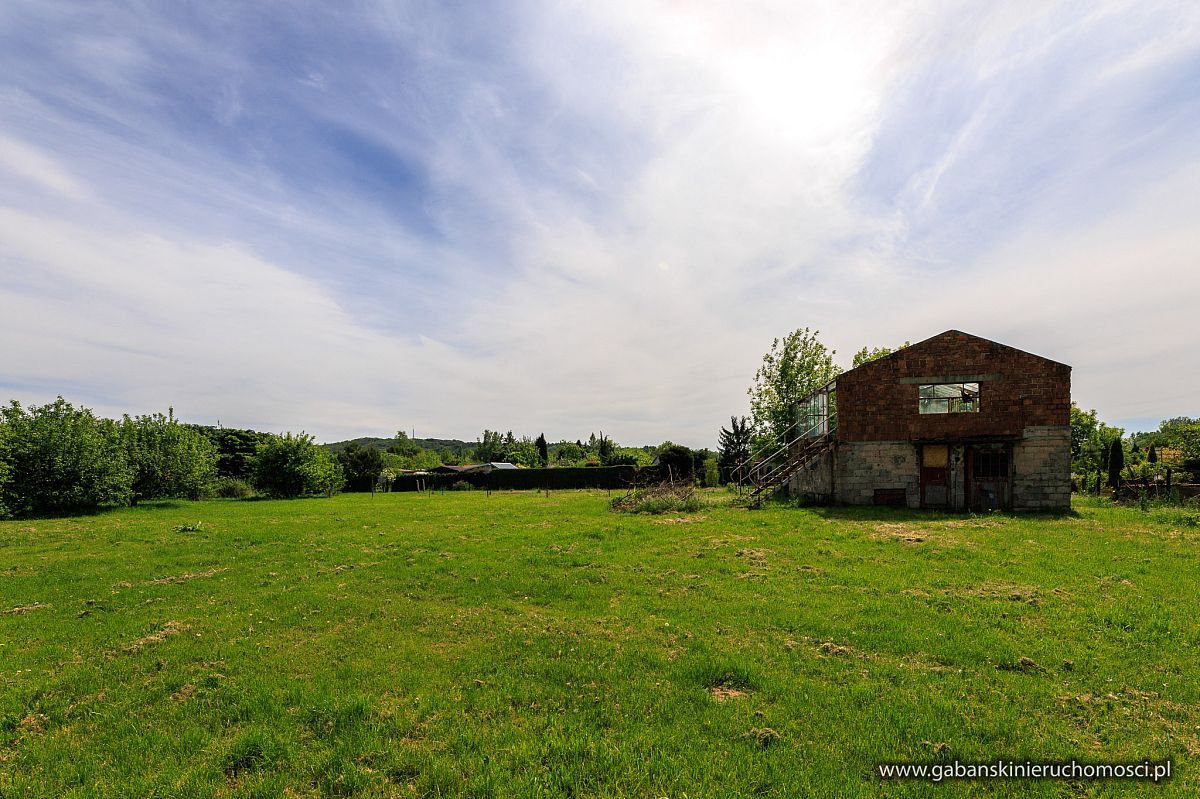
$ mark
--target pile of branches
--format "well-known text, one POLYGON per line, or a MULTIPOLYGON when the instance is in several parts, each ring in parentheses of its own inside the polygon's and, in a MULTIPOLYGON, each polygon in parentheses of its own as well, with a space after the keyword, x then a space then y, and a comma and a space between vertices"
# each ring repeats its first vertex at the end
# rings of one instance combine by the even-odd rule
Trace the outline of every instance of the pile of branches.
POLYGON ((633 486, 625 495, 614 498, 610 504, 611 509, 616 512, 645 513, 688 512, 698 510, 701 504, 693 483, 689 481, 666 481, 633 486))

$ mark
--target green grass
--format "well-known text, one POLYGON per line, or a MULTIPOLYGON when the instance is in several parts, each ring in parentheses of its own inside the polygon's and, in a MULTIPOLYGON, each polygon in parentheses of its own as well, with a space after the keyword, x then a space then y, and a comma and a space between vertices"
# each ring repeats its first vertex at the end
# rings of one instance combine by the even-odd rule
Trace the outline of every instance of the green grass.
POLYGON ((956 782, 936 787, 938 796, 1196 796, 1200 747, 1200 527, 1082 499, 1071 516, 971 518, 886 510, 770 508, 754 512, 714 504, 683 517, 612 514, 604 492, 357 495, 289 502, 218 501, 141 507, 79 518, 0 523, 0 796, 44 796, 925 796, 936 789, 925 783, 881 782, 872 773, 879 761, 1017 758, 1111 760, 1174 758, 1177 776, 1168 783, 956 782))

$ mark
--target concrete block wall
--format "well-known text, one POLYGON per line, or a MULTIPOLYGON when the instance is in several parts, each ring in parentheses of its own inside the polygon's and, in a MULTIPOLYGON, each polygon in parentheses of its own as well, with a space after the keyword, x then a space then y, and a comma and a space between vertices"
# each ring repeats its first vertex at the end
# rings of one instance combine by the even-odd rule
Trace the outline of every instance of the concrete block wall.
POLYGON ((885 441, 853 442, 841 441, 836 448, 834 475, 837 502, 847 504, 873 504, 875 489, 904 489, 908 507, 918 507, 920 503, 918 451, 913 443, 905 441, 885 441))
POLYGON ((1065 425, 1026 426, 1023 438, 1013 447, 1012 482, 1012 505, 1015 510, 1062 510, 1070 508, 1070 425, 1065 425))
POLYGON ((833 489, 834 453, 833 449, 828 449, 790 478, 788 486, 789 494, 794 497, 802 497, 826 501, 833 501, 833 489))

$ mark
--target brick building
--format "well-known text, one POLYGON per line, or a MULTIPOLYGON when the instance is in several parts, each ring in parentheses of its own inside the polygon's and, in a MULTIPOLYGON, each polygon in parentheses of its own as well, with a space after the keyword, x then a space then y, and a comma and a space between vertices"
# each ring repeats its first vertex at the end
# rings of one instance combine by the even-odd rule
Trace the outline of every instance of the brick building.
POLYGON ((786 482, 792 495, 809 495, 846 504, 889 504, 948 509, 1056 510, 1070 507, 1070 366, 959 331, 951 330, 844 373, 799 408, 798 437, 789 443, 787 465, 775 468, 776 482, 786 482))

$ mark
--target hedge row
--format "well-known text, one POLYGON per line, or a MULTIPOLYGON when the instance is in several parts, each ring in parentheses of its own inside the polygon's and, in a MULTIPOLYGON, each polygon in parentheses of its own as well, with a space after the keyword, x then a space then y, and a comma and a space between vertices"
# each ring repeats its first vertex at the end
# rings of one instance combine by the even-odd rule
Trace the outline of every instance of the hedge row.
POLYGON ((511 490, 622 489, 630 487, 636 480, 649 478, 649 471, 632 466, 614 466, 610 467, 591 467, 500 469, 487 474, 477 473, 434 474, 420 476, 412 475, 400 475, 392 484, 391 491, 443 490, 450 488, 459 483, 466 483, 476 489, 511 490))

